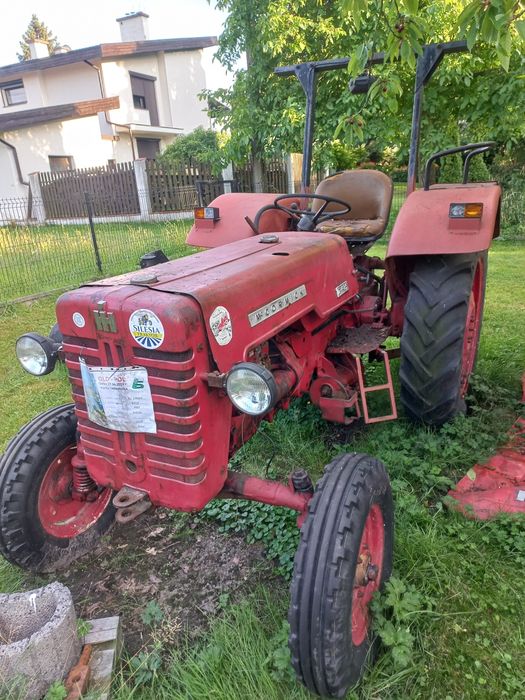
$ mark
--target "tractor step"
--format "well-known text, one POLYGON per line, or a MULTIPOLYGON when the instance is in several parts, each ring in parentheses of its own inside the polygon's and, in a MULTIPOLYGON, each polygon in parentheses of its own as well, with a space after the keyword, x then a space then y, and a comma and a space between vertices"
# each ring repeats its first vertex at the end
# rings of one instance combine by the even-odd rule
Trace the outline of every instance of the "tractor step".
MULTIPOLYGON (((519 418, 509 433, 509 442, 495 455, 482 464, 476 464, 448 494, 447 505, 472 519, 485 520, 502 513, 525 514, 525 418, 519 418)), ((525 375, 524 376, 524 393, 523 400, 525 403, 525 375)))
POLYGON ((388 351, 377 347, 373 349, 383 358, 387 382, 383 384, 370 386, 365 386, 365 374, 361 358, 355 357, 356 361, 359 387, 362 409, 362 413, 364 421, 369 424, 384 421, 397 419, 397 410, 391 372, 389 355, 388 351), (370 417, 367 399, 367 394, 380 391, 387 391, 390 401, 391 411, 388 415, 380 416, 370 417))
POLYGON ((361 354, 377 350, 386 340, 390 335, 391 327, 387 327, 381 324, 366 324, 361 326, 347 329, 342 333, 336 336, 327 349, 327 354, 342 354, 346 353, 355 354, 361 354))

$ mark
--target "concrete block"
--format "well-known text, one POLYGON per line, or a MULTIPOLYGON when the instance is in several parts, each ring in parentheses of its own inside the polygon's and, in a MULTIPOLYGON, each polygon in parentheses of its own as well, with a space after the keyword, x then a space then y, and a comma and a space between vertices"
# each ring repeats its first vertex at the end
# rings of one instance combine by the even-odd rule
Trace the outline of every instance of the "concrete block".
POLYGON ((80 656, 81 646, 77 631, 77 620, 70 591, 60 583, 55 582, 47 586, 23 593, 7 594, 0 594, 0 697, 3 697, 2 687, 17 691, 16 698, 31 700, 42 697, 53 682, 65 678, 80 656))

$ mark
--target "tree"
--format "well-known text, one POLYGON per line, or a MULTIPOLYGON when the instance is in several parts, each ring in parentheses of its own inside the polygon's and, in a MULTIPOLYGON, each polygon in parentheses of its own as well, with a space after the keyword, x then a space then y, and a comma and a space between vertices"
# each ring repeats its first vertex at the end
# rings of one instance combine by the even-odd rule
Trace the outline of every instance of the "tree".
POLYGON ((416 57, 424 43, 454 40, 465 33, 472 53, 447 56, 425 91, 423 125, 422 160, 429 152, 455 145, 461 121, 461 138, 494 139, 509 146, 524 138, 523 106, 523 76, 525 69, 520 3, 504 15, 505 26, 511 38, 508 63, 502 59, 508 41, 501 29, 493 30, 496 19, 492 10, 481 18, 479 7, 498 6, 510 0, 475 0, 465 5, 459 0, 420 3, 416 0, 399 0, 391 4, 380 0, 340 0, 329 2, 307 0, 216 0, 217 6, 230 12, 219 42, 218 57, 222 64, 231 68, 242 53, 249 49, 250 66, 238 71, 232 88, 212 94, 221 105, 210 113, 231 135, 228 147, 230 157, 237 160, 254 152, 267 155, 290 150, 301 150, 305 99, 299 83, 295 78, 279 78, 272 72, 276 66, 339 56, 350 56, 349 73, 342 70, 324 73, 318 79, 314 159, 318 165, 335 165, 348 157, 341 151, 341 144, 354 148, 364 144, 369 153, 396 155, 397 164, 406 164, 416 57), (371 53, 385 49, 389 60, 384 65, 374 67, 375 83, 368 96, 350 94, 347 87, 349 77, 361 73, 371 53), (509 74, 503 79, 502 62, 509 74))
MULTIPOLYGON (((522 45, 525 44, 525 0, 470 0, 465 3, 452 2, 430 3, 417 0, 402 0, 386 3, 382 0, 340 0, 342 12, 351 18, 356 32, 367 19, 373 18, 378 29, 386 27, 388 31, 386 43, 381 46, 391 61, 398 60, 414 65, 416 55, 421 53, 424 37, 433 29, 429 24, 429 13, 440 4, 450 4, 457 12, 454 23, 454 27, 460 38, 466 38, 469 51, 479 41, 494 47, 501 65, 508 71, 513 47, 513 39, 517 37, 522 45)), ((355 52, 349 71, 357 75, 364 67, 369 53, 375 50, 374 32, 366 42, 360 45, 355 52)))
POLYGON ((36 14, 33 14, 30 22, 19 44, 21 49, 21 53, 17 54, 19 61, 25 61, 31 59, 29 43, 35 40, 39 40, 47 43, 49 49, 49 53, 53 54, 60 45, 57 39, 45 24, 39 20, 36 14))

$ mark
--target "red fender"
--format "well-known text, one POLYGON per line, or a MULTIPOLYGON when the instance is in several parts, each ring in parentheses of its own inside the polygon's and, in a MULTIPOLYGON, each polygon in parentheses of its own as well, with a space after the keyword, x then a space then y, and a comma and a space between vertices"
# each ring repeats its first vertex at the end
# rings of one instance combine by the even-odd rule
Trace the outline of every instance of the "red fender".
POLYGON ((402 206, 394 225, 387 252, 387 257, 433 254, 473 253, 488 249, 493 238, 499 234, 499 216, 501 189, 496 183, 474 183, 465 185, 457 184, 434 185, 428 191, 417 190, 410 194, 402 206), (451 203, 483 203, 483 211, 480 219, 454 219, 449 217, 449 208, 451 203))
MULTIPOLYGON (((246 221, 245 217, 249 217, 253 221, 257 213, 262 207, 271 205, 279 194, 265 193, 231 193, 221 195, 212 201, 208 206, 219 208, 219 221, 203 219, 195 221, 187 237, 186 242, 191 245, 207 248, 212 248, 236 241, 254 236, 254 232, 246 221)), ((277 210, 269 210, 261 218, 259 229, 261 233, 285 231, 289 229, 289 217, 284 212, 277 210)), ((291 195, 289 200, 284 200, 283 204, 289 206, 292 202, 296 202, 300 208, 300 200, 296 199, 291 195)))

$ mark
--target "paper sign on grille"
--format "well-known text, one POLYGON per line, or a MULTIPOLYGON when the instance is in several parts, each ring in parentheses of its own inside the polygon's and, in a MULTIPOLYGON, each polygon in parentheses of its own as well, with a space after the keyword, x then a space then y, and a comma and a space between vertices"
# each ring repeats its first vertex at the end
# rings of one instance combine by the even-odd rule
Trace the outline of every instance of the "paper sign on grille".
POLYGON ((112 430, 128 432, 145 433, 157 433, 157 428, 154 413, 152 398, 146 369, 141 367, 88 367, 84 360, 80 359, 81 374, 89 419, 94 423, 112 430))

